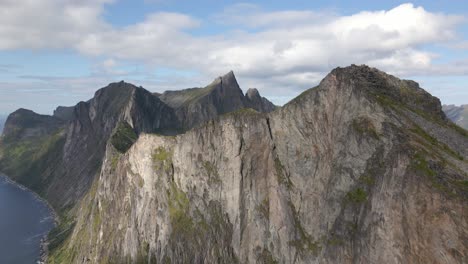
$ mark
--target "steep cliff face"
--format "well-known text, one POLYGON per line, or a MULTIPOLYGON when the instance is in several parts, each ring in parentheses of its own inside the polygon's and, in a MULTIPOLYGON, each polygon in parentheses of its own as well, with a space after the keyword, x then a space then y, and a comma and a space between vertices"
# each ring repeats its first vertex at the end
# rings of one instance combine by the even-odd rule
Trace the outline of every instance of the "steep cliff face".
POLYGON ((125 153, 117 151, 108 141, 102 167, 91 188, 76 208, 76 219, 71 221, 74 228, 51 252, 50 263, 463 263, 468 261, 467 187, 468 177, 468 133, 447 120, 437 99, 424 91, 415 82, 401 80, 364 65, 334 69, 316 88, 308 90, 285 106, 267 114, 248 109, 232 112, 175 137, 143 133, 125 153))
POLYGON ((468 129, 468 105, 466 104, 464 105, 457 106, 453 105, 443 105, 443 110, 448 118, 461 127, 465 128, 463 129, 468 129))

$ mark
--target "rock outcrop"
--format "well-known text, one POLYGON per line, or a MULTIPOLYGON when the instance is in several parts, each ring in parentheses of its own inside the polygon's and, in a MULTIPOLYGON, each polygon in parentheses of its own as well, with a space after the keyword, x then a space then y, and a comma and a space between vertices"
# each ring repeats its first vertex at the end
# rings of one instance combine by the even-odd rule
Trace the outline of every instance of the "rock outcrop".
MULTIPOLYGON (((426 92, 415 82, 402 80, 369 67, 353 66, 335 69, 315 88, 308 90, 284 106, 268 113, 233 106, 244 106, 246 98, 256 98, 253 90, 245 97, 233 88, 229 74, 193 95, 193 91, 149 97, 145 91, 140 91, 144 100, 98 100, 107 103, 92 107, 90 103, 82 106, 86 121, 68 123, 78 133, 87 127, 94 128, 101 141, 92 143, 103 149, 102 162, 85 193, 63 217, 61 223, 51 234, 50 263, 463 263, 468 261, 467 187, 468 177, 468 132, 450 122, 442 111, 439 100, 426 92), (203 118, 192 122, 186 120, 202 109, 203 118), (107 106, 125 110, 118 115, 102 116, 112 111, 107 106), (149 106, 161 102, 160 110, 151 112, 149 106), (229 101, 228 96, 234 97, 230 105, 220 103, 229 101), (115 144, 115 138, 124 140, 122 144, 115 144), (186 132, 173 135, 178 128, 186 132), (92 124, 109 124, 99 128, 92 124), (166 125, 174 130, 161 129, 166 125), (201 106, 201 100, 210 106, 201 106)), ((113 98, 113 90, 98 92, 95 97, 113 98)), ((132 89, 125 98, 135 98, 138 89, 132 89)), ((77 139, 84 135, 74 134, 77 139)))
POLYGON ((251 89, 248 89, 245 98, 246 96, 247 105, 256 110, 260 112, 264 112, 266 113, 271 112, 276 109, 276 106, 267 99, 265 97, 261 97, 257 89, 255 88, 250 88, 251 89))

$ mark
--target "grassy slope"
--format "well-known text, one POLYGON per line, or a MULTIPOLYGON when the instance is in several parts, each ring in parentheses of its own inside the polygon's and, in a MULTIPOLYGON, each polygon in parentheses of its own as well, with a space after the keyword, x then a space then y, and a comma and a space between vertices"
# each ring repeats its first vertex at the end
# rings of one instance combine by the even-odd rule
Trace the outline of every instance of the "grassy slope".
POLYGON ((40 177, 52 174, 53 164, 57 163, 61 157, 61 153, 65 140, 62 130, 58 129, 53 135, 21 140, 20 142, 4 140, 0 141, 0 167, 2 171, 20 183, 32 189, 42 196, 44 195, 45 186, 44 182, 51 179, 40 177))
POLYGON ((160 96, 160 99, 172 107, 179 108, 207 95, 217 86, 213 83, 203 88, 191 88, 183 90, 177 91, 169 91, 160 96))

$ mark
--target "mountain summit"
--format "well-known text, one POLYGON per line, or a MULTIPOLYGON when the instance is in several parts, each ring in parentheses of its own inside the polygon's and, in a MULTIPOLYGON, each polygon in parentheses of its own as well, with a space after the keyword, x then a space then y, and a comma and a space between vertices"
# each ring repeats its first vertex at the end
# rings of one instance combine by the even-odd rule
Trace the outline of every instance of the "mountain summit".
POLYGON ((74 117, 60 120, 58 127, 25 141, 8 140, 5 135, 0 142, 0 170, 38 192, 54 206, 62 220, 49 236, 49 263, 401 263, 462 263, 466 261, 468 230, 466 223, 468 190, 468 132, 452 123, 443 113, 439 100, 425 91, 414 81, 402 80, 370 67, 354 65, 335 69, 324 78, 317 87, 308 90, 282 107, 269 107, 254 88, 243 95, 232 72, 217 79, 207 87, 153 94, 125 83, 113 84, 97 92, 94 98, 73 107, 74 117))

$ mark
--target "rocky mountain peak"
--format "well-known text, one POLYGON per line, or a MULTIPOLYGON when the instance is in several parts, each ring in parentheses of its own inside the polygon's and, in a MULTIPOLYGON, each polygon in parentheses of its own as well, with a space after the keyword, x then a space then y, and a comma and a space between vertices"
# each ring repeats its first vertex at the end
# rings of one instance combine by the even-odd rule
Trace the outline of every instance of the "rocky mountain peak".
POLYGON ((400 104, 415 111, 424 112, 439 119, 446 120, 445 115, 442 110, 442 106, 440 100, 421 88, 416 81, 400 79, 377 69, 364 65, 356 65, 352 65, 344 68, 339 67, 332 70, 322 82, 329 82, 336 83, 338 87, 352 87, 348 84, 351 84, 359 90, 378 99, 376 100, 384 101, 390 104, 400 104))
POLYGON ((221 81, 228 82, 233 82, 237 83, 237 81, 234 73, 232 70, 220 77, 223 80, 221 81))
POLYGON ((259 92, 256 88, 249 88, 246 93, 245 99, 246 99, 246 106, 254 109, 260 112, 270 112, 276 109, 276 106, 267 99, 266 98, 261 96, 259 92))
POLYGON ((208 87, 212 87, 215 89, 222 90, 220 91, 229 90, 238 93, 240 92, 243 96, 242 90, 241 90, 233 71, 232 70, 227 73, 223 75, 216 78, 208 87))
POLYGON ((249 88, 246 93, 246 96, 250 99, 256 98, 260 97, 259 91, 255 88, 249 88))

